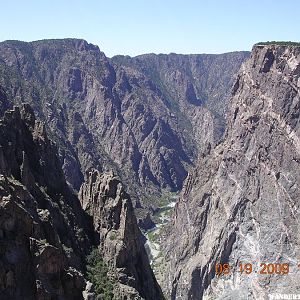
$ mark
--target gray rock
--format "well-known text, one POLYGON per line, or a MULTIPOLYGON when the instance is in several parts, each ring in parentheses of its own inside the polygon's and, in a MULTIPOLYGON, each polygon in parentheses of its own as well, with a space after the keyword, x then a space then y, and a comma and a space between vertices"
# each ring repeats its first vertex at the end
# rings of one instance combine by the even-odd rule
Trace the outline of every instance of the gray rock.
POLYGON ((64 299, 82 299, 82 292, 86 283, 82 273, 84 269, 84 259, 89 250, 91 243, 87 233, 89 232, 79 200, 68 188, 61 169, 55 145, 48 138, 41 123, 35 120, 32 110, 26 105, 20 109, 16 107, 12 110, 5 112, 4 118, 0 120, 0 142, 2 153, 0 168, 0 231, 1 247, 0 270, 0 299, 50 299, 58 297, 64 299))
POLYGON ((99 249, 105 261, 114 274, 114 279, 119 283, 114 288, 114 295, 119 299, 137 299, 140 297, 144 299, 155 300, 163 299, 163 295, 151 269, 146 252, 143 245, 142 238, 133 209, 130 196, 126 193, 120 180, 112 173, 101 173, 95 170, 88 171, 86 182, 82 186, 79 192, 79 198, 83 207, 88 214, 92 216, 95 230, 98 234, 99 242, 99 249))
POLYGON ((176 209, 175 218, 166 247, 168 263, 168 271, 166 275, 165 288, 171 299, 267 299, 268 294, 275 293, 287 294, 300 292, 300 274, 297 266, 300 260, 299 219, 300 191, 298 187, 300 180, 300 127, 299 123, 300 83, 300 47, 290 46, 271 45, 267 46, 254 46, 250 59, 242 66, 237 80, 234 86, 228 117, 228 127, 224 141, 209 153, 200 158, 198 165, 188 178, 176 209), (287 263, 291 266, 289 275, 263 274, 255 273, 261 270, 260 263, 287 263), (232 265, 231 275, 215 276, 215 265, 220 262, 232 265), (239 263, 252 263, 254 271, 250 275, 240 274, 239 263))

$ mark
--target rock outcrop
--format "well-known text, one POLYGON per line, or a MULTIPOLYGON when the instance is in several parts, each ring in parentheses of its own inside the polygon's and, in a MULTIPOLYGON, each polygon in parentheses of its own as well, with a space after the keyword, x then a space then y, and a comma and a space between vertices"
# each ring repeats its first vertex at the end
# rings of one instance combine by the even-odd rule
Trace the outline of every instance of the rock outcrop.
POLYGON ((286 294, 300 292, 300 274, 298 266, 300 259, 299 217, 300 193, 298 184, 300 180, 300 125, 299 121, 300 95, 300 47, 292 46, 284 46, 274 45, 257 45, 253 47, 251 57, 242 67, 234 87, 228 117, 228 127, 224 141, 214 149, 209 151, 199 159, 198 165, 188 178, 176 209, 174 222, 166 248, 168 252, 169 269, 166 275, 166 289, 172 299, 267 299, 268 294, 277 293, 286 294), (227 263, 232 267, 229 275, 216 276, 215 267, 216 263, 227 263), (254 271, 248 275, 239 272, 239 263, 251 263, 254 271), (262 269, 261 263, 270 264, 278 264, 277 274, 270 269, 264 274, 259 274, 262 269), (285 276, 280 264, 289 263, 289 274, 285 276))
POLYGON ((79 192, 79 197, 83 208, 93 219, 93 224, 99 240, 99 248, 104 260, 110 268, 110 275, 117 283, 114 287, 114 294, 117 299, 151 299, 156 300, 163 299, 163 295, 151 269, 149 262, 142 240, 142 236, 137 224, 137 222, 130 197, 125 191, 121 182, 112 173, 108 174, 102 174, 96 170, 92 170, 87 173, 87 180, 82 186, 79 192))
POLYGON ((6 111, 0 122, 0 298, 9 300, 38 299, 82 299, 82 292, 85 287, 85 280, 83 275, 85 255, 87 255, 92 242, 89 236, 89 227, 77 197, 71 193, 65 181, 57 153, 57 148, 48 138, 43 124, 35 119, 32 109, 27 105, 23 105, 21 109, 17 107, 11 110, 6 111))
POLYGON ((143 244, 130 197, 124 190, 121 182, 109 174, 101 174, 92 170, 80 190, 80 200, 72 191, 66 182, 58 155, 56 145, 48 138, 44 124, 36 120, 32 108, 25 103, 21 108, 16 107, 5 112, 0 122, 0 298, 9 300, 28 299, 73 299, 94 298, 93 288, 86 280, 86 258, 93 247, 99 245, 101 257, 109 265, 110 277, 114 279, 114 299, 164 299, 151 269, 143 244))

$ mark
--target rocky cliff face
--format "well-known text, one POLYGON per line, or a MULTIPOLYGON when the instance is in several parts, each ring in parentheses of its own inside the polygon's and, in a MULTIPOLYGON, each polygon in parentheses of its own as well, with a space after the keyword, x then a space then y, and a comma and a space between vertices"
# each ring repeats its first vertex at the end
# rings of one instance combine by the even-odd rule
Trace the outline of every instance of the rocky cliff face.
POLYGON ((10 104, 4 91, 1 86, 0 89, 0 116, 3 116, 4 112, 10 107, 10 104))
POLYGON ((226 110, 231 87, 234 81, 234 77, 239 70, 240 66, 249 56, 249 52, 235 52, 216 55, 214 54, 198 54, 184 55, 172 53, 167 55, 165 54, 146 54, 131 58, 128 56, 116 56, 112 58, 113 62, 119 65, 133 68, 144 74, 148 77, 155 83, 170 102, 171 105, 179 107, 181 111, 185 112, 199 106, 206 106, 214 115, 223 116, 226 110))
MULTIPOLYGON (((109 264, 109 277, 114 279, 114 299, 164 299, 152 271, 141 238, 130 197, 124 190, 120 181, 110 175, 101 175, 95 171, 91 171, 87 180, 80 189, 80 201, 67 184, 63 172, 55 144, 48 138, 44 124, 36 120, 30 105, 24 104, 21 109, 17 107, 4 113, 4 117, 0 121, 0 298, 9 300, 28 299, 83 299, 83 295, 93 300, 96 296, 90 287, 83 293, 86 287, 86 257, 94 246, 99 245, 101 257, 109 264)), ((7 99, 3 93, 3 99, 7 99)))
POLYGON ((224 128, 224 118, 228 103, 231 88, 233 84, 235 76, 241 65, 249 56, 249 52, 235 52, 217 55, 204 54, 188 55, 183 55, 172 53, 168 55, 162 54, 157 55, 153 54, 146 54, 131 58, 127 56, 116 56, 111 59, 115 64, 120 65, 124 68, 129 68, 137 70, 149 78, 160 90, 166 100, 173 116, 177 119, 182 132, 184 133, 184 138, 190 146, 197 154, 206 151, 208 144, 212 145, 221 138, 224 128))
POLYGON ((7 299, 82 299, 82 291, 85 287, 85 282, 82 271, 84 270, 84 259, 89 250, 91 243, 89 236, 88 224, 85 220, 78 198, 71 193, 65 181, 57 154, 56 146, 48 139, 43 124, 36 120, 32 110, 27 104, 20 109, 16 107, 12 110, 6 111, 3 118, 0 122, 0 279, 0 299, 7 299))
POLYGON ((237 80, 234 86, 232 100, 228 117, 228 128, 224 142, 199 160, 198 166, 188 178, 176 209, 176 214, 170 238, 167 243, 169 266, 169 271, 166 277, 166 287, 172 299, 267 299, 268 293, 294 293, 299 292, 300 273, 298 267, 299 259, 299 201, 300 191, 298 185, 300 178, 300 127, 299 123, 300 87, 300 47, 269 45, 267 46, 254 46, 250 60, 242 66, 237 80), (261 269, 260 263, 287 263, 291 266, 289 275, 269 274, 258 274, 261 269), (215 272, 215 263, 229 263, 232 269, 229 275, 217 276, 215 272), (248 275, 239 273, 239 263, 253 263, 253 272, 248 275))
POLYGON ((234 74, 248 53, 236 53, 221 55, 178 56, 174 55, 140 57, 132 59, 108 59, 97 47, 82 40, 67 39, 39 41, 30 43, 11 41, 0 43, 0 82, 7 90, 9 100, 13 102, 29 102, 39 118, 46 122, 51 137, 58 143, 64 172, 69 183, 78 190, 83 181, 85 170, 93 167, 100 170, 113 169, 128 186, 135 200, 148 197, 150 191, 163 189, 180 190, 189 168, 199 153, 203 151, 219 137, 223 129, 222 114, 227 102, 227 95, 234 74))
POLYGON ((138 298, 158 300, 163 298, 160 288, 157 283, 150 267, 147 255, 143 245, 142 236, 137 224, 130 197, 125 191, 121 182, 112 174, 102 174, 95 170, 90 170, 87 175, 87 180, 82 186, 79 193, 79 197, 82 205, 86 212, 92 216, 95 230, 99 241, 99 247, 105 261, 110 268, 111 272, 110 276, 114 278, 118 283, 114 288, 114 292, 116 299, 138 299, 138 298))

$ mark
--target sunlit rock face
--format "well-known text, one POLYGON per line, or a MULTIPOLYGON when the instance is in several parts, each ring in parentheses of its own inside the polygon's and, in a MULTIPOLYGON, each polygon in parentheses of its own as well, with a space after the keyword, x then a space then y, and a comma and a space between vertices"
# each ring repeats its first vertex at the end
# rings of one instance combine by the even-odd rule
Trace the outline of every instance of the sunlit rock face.
POLYGON ((300 260, 299 210, 300 200, 299 184, 300 180, 300 126, 299 122, 300 94, 300 47, 275 45, 261 46, 253 46, 251 58, 242 66, 232 92, 232 97, 227 119, 228 127, 224 141, 200 159, 196 168, 188 177, 177 208, 170 237, 166 244, 167 256, 169 260, 169 269, 165 282, 165 289, 173 299, 265 299, 270 293, 297 293, 300 289, 300 273, 297 265, 300 260), (289 274, 285 275, 282 266, 278 270, 279 274, 259 274, 263 269, 261 263, 289 264, 289 274), (232 269, 229 275, 217 276, 215 272, 215 263, 229 263, 232 269), (252 263, 253 272, 248 275, 239 273, 239 263, 252 263))

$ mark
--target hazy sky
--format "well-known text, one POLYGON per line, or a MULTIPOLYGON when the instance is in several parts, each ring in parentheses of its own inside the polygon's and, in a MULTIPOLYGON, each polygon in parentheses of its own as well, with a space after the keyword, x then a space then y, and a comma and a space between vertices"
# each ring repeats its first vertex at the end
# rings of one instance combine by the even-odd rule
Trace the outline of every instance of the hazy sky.
POLYGON ((277 40, 300 41, 300 0, 294 0, 226 0, 209 0, 205 1, 199 0, 120 0, 100 1, 92 0, 78 1, 55 0, 43 1, 39 0, 13 1, 1 1, 0 34, 0 40, 15 39, 29 41, 50 38, 56 38, 73 37, 82 38, 97 45, 109 56, 120 54, 134 55, 151 52, 158 53, 219 53, 237 50, 251 50, 252 45, 258 41, 277 40))

